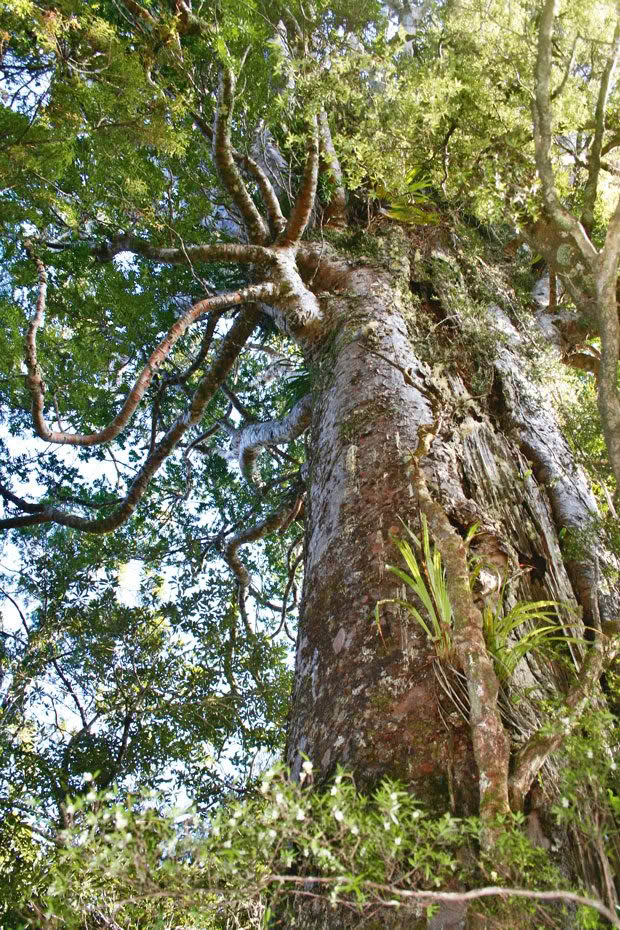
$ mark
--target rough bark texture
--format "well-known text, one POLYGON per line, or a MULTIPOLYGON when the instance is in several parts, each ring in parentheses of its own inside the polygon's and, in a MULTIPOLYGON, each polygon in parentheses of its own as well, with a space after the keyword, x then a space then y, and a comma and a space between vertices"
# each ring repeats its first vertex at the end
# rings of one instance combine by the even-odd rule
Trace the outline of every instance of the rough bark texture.
MULTIPOLYGON (((377 600, 404 595, 385 563, 397 561, 390 535, 402 533, 401 520, 418 530, 420 502, 410 466, 412 454, 418 458, 428 493, 462 537, 474 522, 480 526, 472 546, 484 565, 475 594, 479 606, 496 603, 503 582, 507 601, 552 599, 580 604, 585 618, 617 612, 617 595, 600 581, 597 564, 611 558, 596 542, 585 548, 583 558, 564 563, 558 533, 562 527, 585 531, 596 514, 596 503, 583 473, 574 463, 542 384, 536 381, 531 348, 506 310, 492 304, 479 310, 474 322, 463 308, 468 293, 456 250, 434 248, 431 242, 410 266, 403 238, 386 238, 386 251, 378 258, 339 263, 339 294, 334 294, 335 264, 330 263, 329 282, 321 283, 321 265, 315 271, 314 289, 332 291, 322 304, 330 330, 312 359, 317 373, 312 431, 305 584, 288 752, 292 773, 298 775, 303 753, 313 761, 319 783, 341 765, 354 772, 359 786, 367 790, 385 775, 401 778, 432 809, 463 815, 478 811, 480 787, 468 720, 440 687, 436 658, 427 637, 394 605, 384 610, 380 632, 372 618, 377 600), (434 439, 422 458, 422 443, 431 431, 434 439)), ((316 902, 300 907, 293 926, 317 929, 354 926, 404 928, 427 926, 423 913, 383 914, 365 923, 316 902)), ((528 706, 513 715, 503 693, 498 698, 514 755, 533 736, 542 722, 528 706)), ((514 683, 545 692, 569 687, 530 658, 518 667, 514 683)), ((484 926, 462 910, 457 915, 442 911, 427 925, 438 928, 484 926)), ((572 634, 583 629, 581 622, 566 613, 566 631, 572 634)), ((583 648, 572 647, 575 668, 583 664, 583 648)), ((538 769, 529 773, 523 800, 538 769)))

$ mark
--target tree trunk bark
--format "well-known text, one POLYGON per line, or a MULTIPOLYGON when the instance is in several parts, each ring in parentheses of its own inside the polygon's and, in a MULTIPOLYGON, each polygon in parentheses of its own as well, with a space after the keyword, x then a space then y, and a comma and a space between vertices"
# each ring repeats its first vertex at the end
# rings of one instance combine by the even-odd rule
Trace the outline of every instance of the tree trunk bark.
MULTIPOLYGON (((462 305, 467 288, 455 253, 428 247, 423 259, 410 264, 404 235, 384 239, 379 258, 317 265, 313 286, 317 293, 331 290, 325 310, 329 331, 311 359, 316 376, 310 463, 303 607, 297 648, 294 693, 288 741, 288 763, 297 778, 304 755, 312 760, 319 785, 341 765, 354 774, 358 787, 367 792, 385 775, 399 779, 435 813, 477 814, 480 788, 467 713, 467 694, 460 677, 442 666, 429 639, 400 606, 383 604, 378 625, 373 614, 378 601, 407 595, 385 564, 400 562, 391 537, 404 535, 403 522, 419 533, 419 503, 410 465, 417 458, 431 496, 461 536, 478 523, 473 549, 482 562, 476 597, 479 605, 520 600, 552 599, 581 605, 587 621, 598 611, 617 611, 616 591, 606 590, 597 598, 598 562, 608 556, 596 541, 579 561, 564 563, 558 533, 561 528, 587 529, 596 513, 596 503, 581 469, 577 468, 542 388, 531 379, 531 351, 506 313, 495 306, 481 309, 474 323, 462 305)), ((560 670, 543 666, 531 656, 516 669, 514 685, 537 688, 539 695, 567 687, 560 670)), ((330 929, 364 925, 316 902, 299 909, 294 926, 330 929)), ((499 700, 514 750, 541 724, 530 705, 511 714, 508 702, 499 700)), ((375 926, 395 928, 426 926, 422 910, 416 915, 386 913, 375 926)), ((432 928, 466 927, 464 911, 432 919, 432 928)), ((582 649, 571 646, 576 667, 582 661, 582 649)))

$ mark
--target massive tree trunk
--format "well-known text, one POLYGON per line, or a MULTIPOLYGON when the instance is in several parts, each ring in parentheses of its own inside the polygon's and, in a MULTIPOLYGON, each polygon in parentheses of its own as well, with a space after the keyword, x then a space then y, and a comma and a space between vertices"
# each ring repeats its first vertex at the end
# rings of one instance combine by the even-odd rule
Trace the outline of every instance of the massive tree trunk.
MULTIPOLYGON (((478 813, 485 794, 478 772, 504 753, 500 738, 480 746, 492 707, 473 708, 471 678, 455 653, 451 669, 437 657, 432 643, 399 605, 383 604, 378 625, 373 614, 376 603, 405 594, 385 565, 399 561, 391 536, 404 534, 403 523, 419 532, 421 508, 430 513, 429 497, 461 538, 475 524, 479 525, 472 547, 482 566, 474 598, 476 607, 520 600, 552 599, 580 605, 587 626, 616 609, 615 592, 604 590, 598 562, 609 557, 596 542, 586 544, 580 560, 564 561, 559 538, 560 529, 587 530, 597 515, 596 502, 561 433, 543 383, 533 380, 537 352, 519 332, 510 293, 503 284, 504 307, 476 305, 465 282, 475 264, 453 248, 429 241, 411 262, 406 237, 395 234, 374 242, 378 257, 317 264, 312 287, 332 294, 323 302, 329 331, 312 359, 316 376, 307 515, 305 582, 288 750, 290 768, 297 776, 304 755, 312 759, 319 783, 341 765, 353 772, 359 786, 368 790, 383 776, 398 777, 435 812, 478 813)), ((512 808, 533 813, 530 790, 550 746, 533 762, 519 764, 541 722, 530 701, 512 712, 507 699, 512 689, 535 688, 538 694, 576 691, 565 671, 529 656, 500 691, 497 707, 513 754, 512 808)), ((333 928, 348 925, 344 914, 315 905, 297 917, 298 926, 333 928)), ((584 672, 584 648, 568 644, 565 651, 586 694, 596 690, 596 677, 584 672)), ((417 927, 411 913, 405 918, 385 914, 376 926, 417 927)), ((583 632, 582 622, 565 614, 567 633, 583 632)), ((431 926, 464 926, 446 912, 431 926)))

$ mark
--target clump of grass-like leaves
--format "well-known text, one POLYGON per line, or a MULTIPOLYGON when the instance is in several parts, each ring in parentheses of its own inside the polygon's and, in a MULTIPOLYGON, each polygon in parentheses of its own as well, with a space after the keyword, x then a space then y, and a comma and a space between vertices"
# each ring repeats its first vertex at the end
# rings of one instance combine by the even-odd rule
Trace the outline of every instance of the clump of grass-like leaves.
MULTIPOLYGON (((426 517, 421 514, 421 537, 416 536, 406 525, 405 529, 411 541, 394 537, 393 541, 404 561, 406 570, 389 563, 386 567, 403 582, 415 597, 417 603, 401 598, 391 598, 378 601, 375 608, 375 620, 381 634, 380 609, 383 604, 396 604, 403 608, 422 629, 433 644, 438 659, 450 664, 454 656, 453 610, 447 590, 445 569, 439 549, 431 543, 426 517)), ((537 652, 551 657, 558 644, 579 643, 584 640, 566 634, 560 612, 562 608, 570 610, 570 606, 553 600, 519 601, 511 609, 505 610, 504 585, 497 606, 493 609, 487 606, 483 611, 483 630, 487 647, 494 660, 495 667, 500 683, 512 678, 517 666, 528 653, 537 652)), ((472 588, 481 569, 481 561, 473 556, 470 560, 470 584, 472 588)), ((467 533, 465 544, 469 544, 479 528, 474 524, 467 533)))
POLYGON ((421 540, 407 526, 405 528, 413 543, 414 549, 407 539, 392 539, 406 564, 407 572, 394 565, 387 564, 387 569, 402 580, 417 598, 422 606, 424 614, 410 601, 398 598, 380 600, 375 607, 375 618, 380 631, 380 607, 384 604, 396 604, 402 607, 424 631, 433 644, 438 658, 444 661, 450 661, 454 653, 453 632, 453 612, 446 585, 445 570, 439 550, 431 544, 426 517, 421 515, 421 540), (420 562, 416 556, 415 549, 421 554, 420 562))
POLYGON ((483 629, 487 647, 494 659, 495 669, 500 682, 506 681, 512 677, 518 664, 528 653, 536 652, 549 658, 553 657, 557 644, 584 643, 583 639, 567 635, 562 621, 558 614, 560 608, 570 609, 570 606, 553 600, 544 600, 527 602, 519 601, 509 611, 504 611, 503 598, 501 598, 496 611, 486 607, 483 612, 483 629))

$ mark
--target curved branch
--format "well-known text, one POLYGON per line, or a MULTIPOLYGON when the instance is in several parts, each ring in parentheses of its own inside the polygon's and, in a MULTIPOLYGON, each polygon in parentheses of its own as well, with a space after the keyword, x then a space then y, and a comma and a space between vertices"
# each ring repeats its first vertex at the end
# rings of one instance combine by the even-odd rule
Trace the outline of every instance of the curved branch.
POLYGON ((237 534, 230 539, 223 551, 224 557, 237 578, 242 592, 249 587, 251 578, 248 571, 237 554, 237 550, 243 545, 253 542, 281 528, 286 522, 292 510, 296 508, 297 502, 297 494, 295 494, 294 501, 288 500, 282 508, 266 517, 263 521, 237 534))
POLYGON ((533 734, 520 750, 516 758, 514 772, 509 781, 513 811, 523 810, 523 802, 536 776, 549 756, 560 747, 568 735, 579 723, 583 712, 599 682, 601 675, 614 659, 620 649, 620 637, 616 636, 611 640, 604 641, 599 631, 584 661, 576 683, 566 696, 563 707, 558 711, 554 727, 550 728, 548 724, 533 734))
POLYGON ((243 346, 258 324, 261 312, 253 305, 251 305, 239 315, 228 332, 210 369, 200 382, 192 397, 189 409, 178 418, 146 460, 134 479, 125 497, 108 517, 96 519, 88 519, 65 511, 56 507, 48 507, 36 514, 0 520, 0 530, 53 522, 75 529, 96 534, 105 534, 113 531, 129 519, 143 496, 151 479, 188 430, 199 422, 207 405, 229 373, 243 346))
POLYGON ((311 133, 308 145, 307 154, 302 183, 297 195, 287 226, 283 241, 284 245, 288 246, 293 245, 300 240, 307 226, 311 216, 315 201, 318 178, 319 156, 317 117, 314 117, 311 126, 311 133))
POLYGON ((88 434, 72 434, 62 431, 51 430, 44 418, 44 398, 45 388, 36 354, 36 334, 42 324, 45 310, 47 278, 45 268, 40 260, 36 259, 40 283, 36 311, 28 329, 26 340, 26 364, 28 371, 27 384, 32 397, 32 414, 36 433, 40 438, 53 443, 78 446, 91 446, 108 442, 116 437, 130 420, 159 368, 168 356, 171 349, 193 323, 207 312, 222 312, 229 307, 255 300, 268 300, 278 296, 278 289, 271 283, 254 285, 226 294, 217 295, 197 302, 178 320, 174 323, 165 337, 153 351, 117 415, 104 429, 88 434))
POLYGON ((0 495, 7 501, 15 505, 25 512, 32 514, 38 514, 46 510, 43 504, 33 504, 28 502, 14 494, 2 485, 0 485, 0 495))
POLYGON ((235 164, 230 138, 230 132, 234 100, 235 79, 230 68, 224 68, 221 75, 218 92, 213 141, 213 157, 224 185, 241 214, 245 222, 251 242, 263 244, 268 241, 269 236, 262 217, 257 209, 235 164))
MULTIPOLYGON (((594 909, 608 920, 613 927, 620 929, 620 921, 614 912, 599 900, 585 897, 568 890, 541 891, 497 886, 488 886, 461 892, 450 892, 426 890, 402 889, 394 885, 387 885, 372 881, 366 881, 362 885, 390 897, 380 903, 387 907, 397 907, 402 903, 394 898, 435 902, 465 902, 487 897, 499 897, 503 899, 518 898, 547 901, 565 901, 594 909)), ((263 881, 264 885, 277 883, 280 888, 290 884, 294 885, 313 884, 329 886, 346 883, 342 876, 299 876, 290 874, 268 874, 263 881)))
MULTIPOLYGON (((261 263, 272 264, 274 259, 270 250, 260 245, 252 244, 218 243, 185 246, 181 248, 162 247, 154 246, 145 240, 130 234, 121 233, 105 243, 99 243, 92 247, 92 254, 101 262, 110 262, 121 252, 131 252, 162 264, 192 264, 196 262, 235 262, 243 264, 261 263)), ((51 243, 46 243, 50 247, 56 247, 51 243)))
POLYGON ((597 313, 601 343, 600 372, 598 386, 598 405, 609 458, 618 487, 620 487, 620 397, 617 384, 617 368, 620 351, 620 327, 616 294, 618 266, 620 254, 620 197, 613 215, 609 222, 605 242, 599 258, 596 279, 597 313))
POLYGON ((233 442, 233 448, 237 453, 241 472, 249 483, 256 484, 256 464, 261 448, 291 441, 299 437, 310 425, 312 409, 312 396, 308 394, 295 404, 289 413, 283 419, 250 424, 235 431, 233 442))

